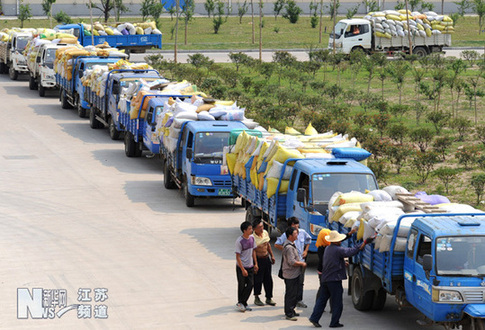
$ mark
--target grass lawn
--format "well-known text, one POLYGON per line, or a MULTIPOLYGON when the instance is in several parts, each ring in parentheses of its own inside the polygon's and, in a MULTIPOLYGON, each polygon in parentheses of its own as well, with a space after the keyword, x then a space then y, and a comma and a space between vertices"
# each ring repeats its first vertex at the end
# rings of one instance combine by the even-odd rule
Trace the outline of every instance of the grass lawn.
MULTIPOLYGON (((239 17, 228 17, 227 22, 222 25, 218 34, 214 34, 212 19, 205 17, 195 17, 188 25, 188 33, 187 42, 185 46, 185 27, 182 20, 179 25, 179 38, 178 45, 180 50, 255 49, 259 49, 259 32, 258 28, 259 17, 255 15, 255 43, 252 43, 252 32, 251 15, 246 15, 239 24, 239 17)), ((279 17, 275 20, 274 16, 266 16, 263 21, 263 48, 267 49, 326 48, 328 43, 328 35, 333 25, 328 16, 323 18, 323 28, 322 43, 319 45, 319 27, 312 29, 310 23, 310 17, 301 17, 296 24, 290 24, 288 20, 279 17)), ((478 17, 466 16, 458 21, 455 33, 452 38, 452 44, 456 47, 483 47, 485 43, 485 33, 478 35, 478 17)), ((163 50, 173 49, 174 39, 171 34, 175 24, 175 19, 171 20, 169 16, 161 19, 160 29, 163 34, 163 50)), ((23 23, 25 27, 50 27, 49 19, 32 19, 23 23)), ((0 20, 0 29, 20 26, 20 20, 0 20)), ((139 19, 131 18, 122 21, 141 22, 141 16, 139 19)), ((89 24, 89 17, 81 20, 89 24)), ((75 22, 82 21, 76 17, 75 22)), ((53 25, 57 25, 54 20, 53 25)), ((344 17, 337 18, 342 20, 344 17)))

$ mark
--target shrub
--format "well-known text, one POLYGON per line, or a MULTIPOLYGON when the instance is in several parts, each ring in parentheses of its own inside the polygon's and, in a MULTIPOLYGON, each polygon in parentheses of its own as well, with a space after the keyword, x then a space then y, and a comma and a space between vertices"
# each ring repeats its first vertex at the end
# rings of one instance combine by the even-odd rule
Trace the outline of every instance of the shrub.
POLYGON ((428 178, 431 172, 433 171, 434 167, 438 161, 438 154, 434 152, 424 152, 418 151, 415 156, 411 163, 411 167, 416 170, 416 173, 419 179, 419 184, 424 184, 428 178))
POLYGON ((485 174, 475 174, 474 176, 473 174, 471 181, 471 185, 474 189, 477 196, 477 200, 476 204, 478 205, 484 193, 485 187, 485 174))
POLYGON ((439 137, 434 141, 433 146, 434 147, 436 152, 437 152, 441 155, 442 159, 442 161, 445 161, 445 158, 448 151, 451 146, 453 141, 451 137, 444 136, 446 137, 439 137))
POLYGON ((470 165, 478 163, 478 158, 480 154, 479 152, 479 148, 477 146, 473 145, 468 145, 470 146, 464 146, 456 152, 455 156, 458 160, 459 164, 460 164, 464 165, 465 169, 470 169, 470 165))
POLYGON ((469 120, 465 118, 461 117, 456 117, 451 123, 451 127, 457 130, 459 135, 458 140, 459 141, 463 141, 465 136, 467 132, 471 127, 473 123, 469 120))
POLYGON ((400 144, 402 145, 390 145, 387 152, 388 152, 389 157, 392 159, 392 163, 395 165, 397 174, 401 174, 400 173, 401 168, 405 165, 406 161, 413 151, 409 146, 400 144))
POLYGON ((411 138, 418 147, 423 154, 427 149, 430 142, 433 140, 434 134, 429 128, 425 127, 418 127, 411 132, 410 135, 411 138))
POLYGON ((291 24, 296 24, 302 11, 302 9, 298 6, 294 0, 288 0, 285 6, 286 11, 283 15, 284 18, 289 20, 291 24))
POLYGON ((449 185, 451 181, 455 179, 458 173, 458 170, 456 169, 447 168, 443 167, 435 170, 432 175, 438 178, 443 184, 444 185, 446 194, 450 193, 449 192, 449 185))

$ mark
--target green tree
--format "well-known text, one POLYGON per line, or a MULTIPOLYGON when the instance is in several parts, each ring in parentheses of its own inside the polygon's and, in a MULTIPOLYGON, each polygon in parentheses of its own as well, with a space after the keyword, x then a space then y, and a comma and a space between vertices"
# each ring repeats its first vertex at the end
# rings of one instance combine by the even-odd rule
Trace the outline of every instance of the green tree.
POLYGON ((409 67, 408 63, 403 60, 396 60, 398 61, 393 61, 391 65, 390 63, 390 68, 391 78, 396 84, 397 88, 399 92, 399 104, 402 104, 401 99, 402 101, 402 89, 405 77, 406 74, 410 67, 409 67))
POLYGON ((446 194, 449 194, 449 184, 455 180, 458 174, 458 170, 450 168, 443 167, 437 169, 433 171, 432 175, 437 178, 442 182, 445 187, 445 190, 446 194))
POLYGON ((21 28, 23 28, 24 21, 29 20, 32 16, 32 11, 30 5, 31 4, 23 4, 23 1, 20 1, 19 11, 18 18, 19 19, 21 24, 21 28))
POLYGON ((438 155, 434 152, 424 152, 418 151, 413 159, 412 158, 411 166, 416 172, 420 184, 424 184, 433 170, 435 166, 438 161, 438 155))
POLYGON ((143 0, 141 3, 140 13, 141 13, 143 21, 145 21, 150 15, 151 7, 154 3, 154 0, 143 0))
POLYGON ((129 12, 130 10, 128 7, 123 4, 123 0, 114 0, 114 7, 115 19, 117 23, 118 21, 119 23, 121 14, 129 12))
POLYGON ((478 146, 472 145, 467 145, 469 146, 464 146, 456 152, 455 156, 458 160, 459 164, 460 164, 464 165, 465 169, 471 169, 471 165, 476 164, 478 159, 479 154, 480 155, 478 146))
POLYGON ((435 150, 435 151, 441 155, 442 161, 445 161, 448 151, 452 144, 453 140, 452 138, 447 136, 442 136, 444 137, 439 137, 433 142, 433 146, 435 150))
POLYGON ((429 145, 433 139, 434 138, 434 134, 431 129, 430 129, 426 127, 418 127, 411 131, 410 135, 411 139, 421 151, 421 153, 425 153, 429 145))
POLYGON ((57 23, 62 24, 69 24, 73 23, 73 21, 69 15, 63 11, 62 10, 55 14, 53 18, 55 19, 57 23))
POLYGON ((462 117, 458 117, 451 121, 451 127, 457 130, 459 135, 458 137, 458 141, 463 141, 467 132, 469 132, 472 126, 472 125, 471 121, 466 118, 462 117))
POLYGON ((249 5, 248 4, 246 0, 245 0, 243 4, 244 5, 239 5, 239 2, 238 5, 238 10, 239 24, 242 24, 242 20, 243 16, 247 13, 249 5))
POLYGON ((447 66, 448 70, 447 72, 448 74, 445 80, 446 84, 449 85, 452 102, 451 101, 452 109, 452 116, 456 118, 455 110, 454 91, 457 84, 460 80, 459 78, 462 73, 466 70, 467 66, 465 61, 461 59, 453 59, 449 61, 447 66))
POLYGON ((277 0, 274 2, 273 11, 275 17, 275 21, 276 21, 278 16, 283 8, 284 8, 285 2, 285 0, 277 0))
POLYGON ((476 126, 475 129, 476 134, 479 140, 485 145, 485 125, 479 125, 481 126, 476 126))
POLYGON ((42 9, 44 13, 49 19, 51 28, 52 28, 52 5, 57 1, 55 0, 43 0, 42 3, 42 9))
POLYGON ((289 20, 291 24, 296 24, 302 11, 302 9, 298 6, 294 0, 287 0, 285 6, 285 13, 283 14, 283 18, 285 18, 289 20))
POLYGON ((184 44, 187 45, 188 29, 188 25, 189 23, 193 18, 195 10, 195 5, 194 0, 185 0, 184 3, 181 8, 183 17, 184 17, 185 33, 184 44))
POLYGON ((427 113, 429 109, 428 108, 425 104, 421 103, 418 103, 414 105, 415 114, 416 122, 417 126, 418 125, 420 124, 420 120, 422 116, 422 115, 427 113))
POLYGON ((473 174, 471 181, 471 185, 474 189, 477 196, 477 200, 476 204, 479 205, 485 190, 485 174, 475 174, 474 176, 473 174))
POLYGON ((471 7, 472 4, 471 4, 469 0, 463 0, 459 1, 453 2, 458 8, 458 14, 462 17, 464 17, 467 9, 471 7))
POLYGON ((401 144, 399 145, 391 145, 388 150, 388 154, 389 156, 392 160, 392 162, 396 168, 396 173, 399 174, 401 169, 405 164, 407 160, 412 153, 414 151, 410 147, 406 145, 401 144))
POLYGON ((311 26, 312 28, 316 28, 318 24, 318 13, 317 15, 319 4, 316 0, 312 0, 309 5, 310 13, 310 20, 311 26))
POLYGON ((381 139, 389 123, 390 119, 390 115, 386 113, 381 113, 374 115, 372 118, 373 125, 377 128, 380 134, 381 139))
POLYGON ((388 133, 389 137, 401 145, 403 145, 404 139, 408 136, 409 132, 409 130, 408 126, 403 124, 404 123, 393 123, 388 129, 387 133, 388 133))
POLYGON ((207 68, 211 67, 214 63, 215 62, 208 57, 200 53, 197 53, 192 55, 188 55, 188 60, 186 61, 199 69, 204 67, 207 68))
POLYGON ((214 32, 217 35, 219 31, 223 23, 224 23, 228 20, 223 18, 224 14, 224 4, 225 3, 220 0, 215 0, 216 2, 216 6, 215 15, 213 15, 213 21, 212 19, 214 32))
MULTIPOLYGON (((104 16, 104 22, 107 23, 109 19, 111 10, 115 9, 114 8, 114 0, 99 0, 100 2, 100 4, 91 3, 93 9, 94 8, 95 8, 101 11, 103 16, 104 16)), ((89 4, 86 5, 89 7, 89 4)))
POLYGON ((347 10, 346 18, 349 19, 353 18, 357 13, 360 6, 358 3, 356 6, 349 8, 347 10))
POLYGON ((451 116, 450 114, 435 110, 427 114, 427 121, 432 123, 435 129, 437 134, 440 134, 442 128, 446 125, 449 120, 451 116))
MULTIPOLYGON (((214 0, 206 0, 204 4, 204 7, 207 12, 209 18, 210 18, 212 14, 213 14, 215 10, 215 5, 216 7, 214 0)), ((246 5, 246 2, 245 3, 246 5)))
POLYGON ((479 27, 479 36, 482 32, 483 26, 484 25, 485 9, 485 0, 473 0, 473 4, 472 7, 474 11, 474 13, 478 15, 479 23, 478 21, 479 27))

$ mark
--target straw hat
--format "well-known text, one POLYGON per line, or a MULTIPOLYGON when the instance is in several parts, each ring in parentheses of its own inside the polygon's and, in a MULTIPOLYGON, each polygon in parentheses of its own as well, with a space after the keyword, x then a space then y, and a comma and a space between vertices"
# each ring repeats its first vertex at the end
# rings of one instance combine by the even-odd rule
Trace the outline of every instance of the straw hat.
POLYGON ((329 235, 325 236, 325 240, 326 240, 329 242, 339 242, 345 239, 347 236, 343 234, 341 234, 334 230, 332 230, 329 235))

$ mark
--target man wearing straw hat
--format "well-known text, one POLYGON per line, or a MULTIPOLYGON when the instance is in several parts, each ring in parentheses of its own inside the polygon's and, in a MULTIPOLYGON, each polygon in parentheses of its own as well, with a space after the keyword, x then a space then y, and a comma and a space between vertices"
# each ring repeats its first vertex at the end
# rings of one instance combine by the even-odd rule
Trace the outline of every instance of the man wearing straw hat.
POLYGON ((323 259, 323 263, 321 279, 321 294, 318 298, 311 316, 309 320, 317 328, 322 326, 318 323, 322 315, 328 300, 331 299, 331 305, 332 315, 330 325, 331 328, 338 328, 344 326, 339 322, 343 309, 343 302, 342 298, 343 292, 342 280, 346 280, 346 269, 345 258, 356 255, 365 245, 372 242, 373 238, 366 239, 360 246, 356 246, 352 248, 347 248, 341 247, 341 242, 347 238, 347 235, 341 234, 334 230, 332 230, 329 235, 325 236, 325 240, 331 244, 325 250, 323 259))

